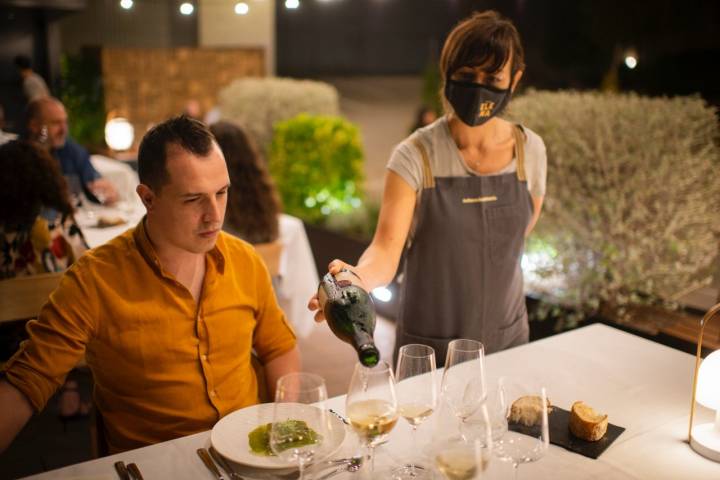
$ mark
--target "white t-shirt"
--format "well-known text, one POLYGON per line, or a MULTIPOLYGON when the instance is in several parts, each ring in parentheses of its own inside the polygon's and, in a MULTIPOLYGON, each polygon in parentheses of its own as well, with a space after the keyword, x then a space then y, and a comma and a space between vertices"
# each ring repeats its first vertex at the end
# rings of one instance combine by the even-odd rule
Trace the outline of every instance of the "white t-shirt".
MULTIPOLYGON (((455 177, 480 176, 466 165, 450 133, 446 115, 431 124, 416 131, 407 139, 396 146, 386 167, 399 175, 417 192, 423 185, 423 164, 421 154, 413 144, 414 139, 419 139, 426 148, 429 158, 431 170, 435 177, 455 177)), ((546 149, 543 141, 540 136, 528 128, 523 126, 526 138, 524 147, 525 159, 525 166, 528 189, 531 195, 536 198, 545 196, 546 185, 547 163, 546 149)), ((514 172, 517 170, 516 157, 502 170, 488 175, 496 175, 514 172)))

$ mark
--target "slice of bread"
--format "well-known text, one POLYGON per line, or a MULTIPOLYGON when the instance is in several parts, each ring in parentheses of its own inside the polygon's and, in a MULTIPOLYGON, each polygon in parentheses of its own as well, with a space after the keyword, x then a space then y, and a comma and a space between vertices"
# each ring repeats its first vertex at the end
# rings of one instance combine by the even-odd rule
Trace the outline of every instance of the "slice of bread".
MULTIPOLYGON (((518 423, 530 427, 541 423, 541 410, 542 400, 540 396, 522 396, 513 402, 508 420, 512 423, 518 423)), ((549 413, 553 410, 549 400, 546 398, 546 407, 549 413)))
POLYGON ((572 434, 581 439, 588 441, 599 441, 605 434, 608 427, 608 415, 602 415, 597 413, 593 408, 581 401, 576 401, 572 406, 569 421, 569 428, 572 434))

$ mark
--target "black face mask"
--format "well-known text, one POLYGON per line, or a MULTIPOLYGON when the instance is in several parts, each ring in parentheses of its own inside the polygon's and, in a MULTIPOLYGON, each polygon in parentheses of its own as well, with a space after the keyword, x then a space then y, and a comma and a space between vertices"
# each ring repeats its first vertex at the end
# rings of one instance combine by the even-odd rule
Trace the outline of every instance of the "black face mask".
POLYGON ((511 95, 511 89, 501 89, 477 83, 452 80, 447 80, 445 88, 445 96, 453 108, 458 118, 466 124, 472 127, 481 125, 502 112, 509 102, 511 95))

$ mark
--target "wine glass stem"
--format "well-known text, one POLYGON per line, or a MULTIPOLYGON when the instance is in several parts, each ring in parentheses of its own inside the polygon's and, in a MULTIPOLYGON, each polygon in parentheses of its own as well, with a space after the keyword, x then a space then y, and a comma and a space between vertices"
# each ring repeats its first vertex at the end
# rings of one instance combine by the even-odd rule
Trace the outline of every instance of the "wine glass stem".
POLYGON ((374 463, 375 461, 374 451, 375 447, 371 442, 367 447, 368 451, 368 458, 370 466, 370 474, 374 473, 375 467, 374 463))
POLYGON ((514 476, 514 480, 518 480, 519 478, 519 463, 513 463, 514 476))
MULTIPOLYGON (((413 456, 415 456, 418 451, 417 444, 417 425, 412 425, 412 432, 411 437, 412 435, 413 456)), ((415 467, 415 459, 411 460, 411 466, 414 471, 415 467)))
POLYGON ((304 480, 305 466, 305 461, 301 459, 300 461, 299 459, 298 465, 299 475, 298 480, 304 480))

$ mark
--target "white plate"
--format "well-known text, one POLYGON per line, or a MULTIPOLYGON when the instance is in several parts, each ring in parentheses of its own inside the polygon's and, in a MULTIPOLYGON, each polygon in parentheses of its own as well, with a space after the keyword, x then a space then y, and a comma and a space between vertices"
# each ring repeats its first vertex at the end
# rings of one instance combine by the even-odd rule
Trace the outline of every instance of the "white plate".
MULTIPOLYGON (((211 432, 211 444, 221 455, 232 461, 241 464, 259 468, 274 469, 286 469, 293 466, 275 457, 261 456, 252 452, 249 445, 248 434, 259 426, 273 421, 274 410, 275 404, 267 403, 252 406, 230 413, 215 424, 211 432)), ((342 446, 346 433, 345 425, 334 415, 328 412, 328 418, 333 430, 326 441, 329 448, 324 449, 324 454, 315 460, 318 461, 328 457, 336 452, 342 446)))

